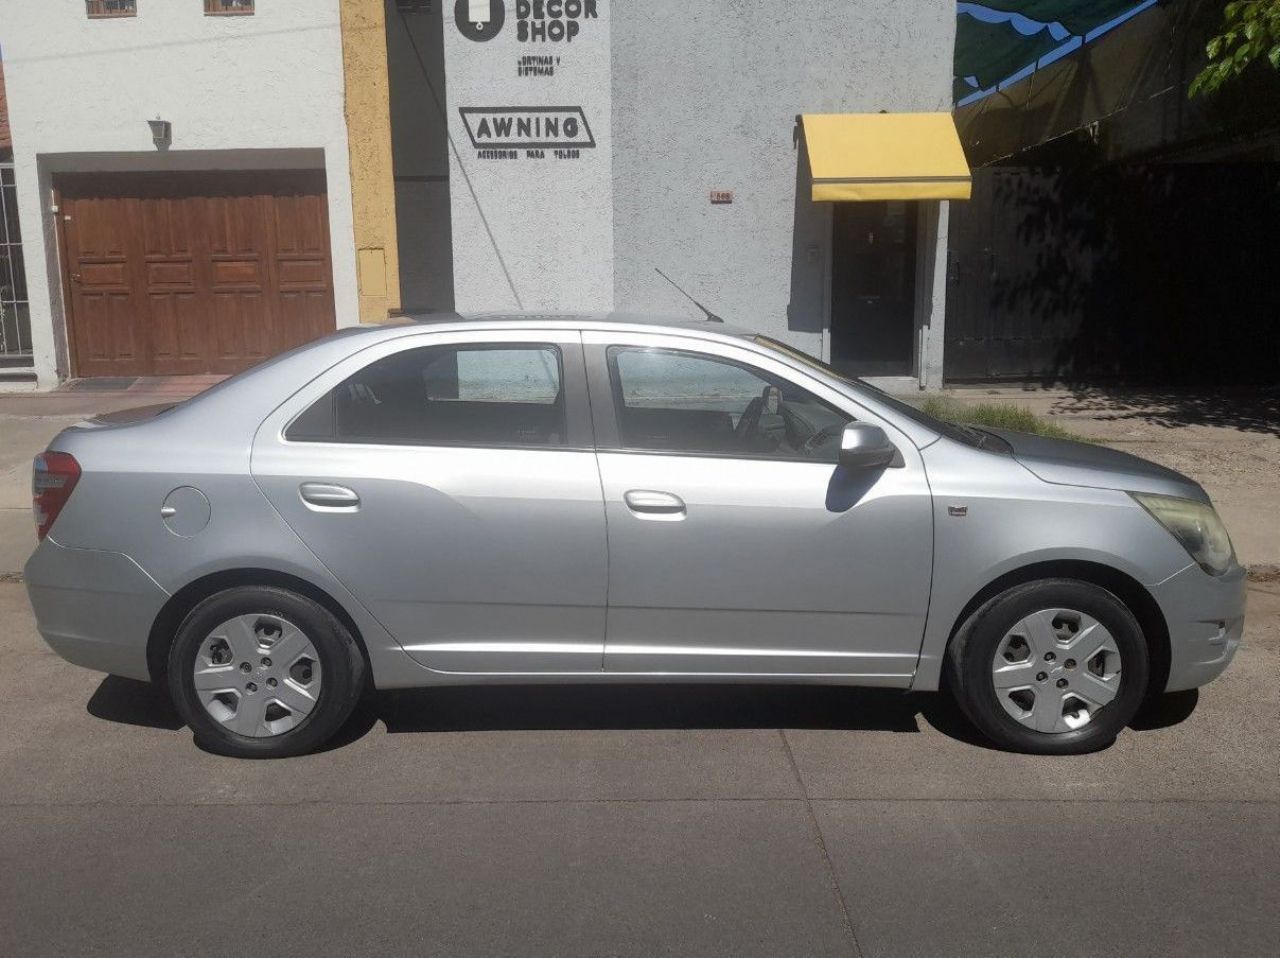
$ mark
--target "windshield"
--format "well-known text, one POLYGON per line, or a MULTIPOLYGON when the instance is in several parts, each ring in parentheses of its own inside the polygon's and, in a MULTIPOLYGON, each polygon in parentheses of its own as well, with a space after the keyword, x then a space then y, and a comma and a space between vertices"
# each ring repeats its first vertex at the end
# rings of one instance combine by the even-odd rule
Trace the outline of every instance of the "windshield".
POLYGON ((751 338, 754 343, 770 349, 851 386, 858 390, 873 394, 876 400, 915 422, 965 444, 981 448, 992 437, 979 430, 946 422, 930 415, 910 404, 861 379, 843 374, 830 365, 795 348, 766 336, 756 335, 751 338))

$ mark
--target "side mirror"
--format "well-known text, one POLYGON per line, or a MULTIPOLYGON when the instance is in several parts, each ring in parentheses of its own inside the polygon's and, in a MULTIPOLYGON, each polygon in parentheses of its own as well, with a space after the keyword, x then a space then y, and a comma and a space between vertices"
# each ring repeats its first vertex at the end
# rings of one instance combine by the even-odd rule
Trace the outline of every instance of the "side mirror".
POLYGON ((850 469, 873 469, 889 467, 897 457, 897 450, 880 427, 866 423, 851 422, 843 429, 838 461, 841 466, 850 469))

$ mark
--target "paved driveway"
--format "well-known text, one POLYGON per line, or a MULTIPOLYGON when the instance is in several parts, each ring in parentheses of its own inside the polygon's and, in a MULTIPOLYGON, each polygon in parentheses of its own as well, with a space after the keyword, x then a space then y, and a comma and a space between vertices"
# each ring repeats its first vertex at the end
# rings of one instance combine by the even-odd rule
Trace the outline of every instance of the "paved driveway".
POLYGON ((1002 754, 976 743, 942 699, 835 689, 683 688, 445 690, 380 696, 363 709, 336 747, 316 756, 278 762, 234 761, 199 752, 162 698, 145 686, 75 669, 48 653, 36 635, 21 586, 0 583, 0 955, 698 955, 1273 955, 1280 931, 1280 584, 1254 585, 1247 643, 1229 674, 1198 697, 1181 696, 1097 756, 1055 759, 1002 754))

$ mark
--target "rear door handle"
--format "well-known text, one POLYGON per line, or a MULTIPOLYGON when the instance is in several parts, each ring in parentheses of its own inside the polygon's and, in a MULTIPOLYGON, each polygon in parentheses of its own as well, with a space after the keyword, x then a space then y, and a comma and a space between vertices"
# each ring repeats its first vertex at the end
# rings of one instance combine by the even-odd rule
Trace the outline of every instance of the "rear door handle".
POLYGON ((643 490, 632 490, 624 493, 624 501, 631 511, 641 517, 683 518, 686 514, 686 507, 684 501, 674 494, 659 491, 643 490))
POLYGON ((354 490, 340 485, 315 482, 305 482, 300 487, 300 495, 306 505, 314 511, 334 511, 353 512, 358 510, 361 502, 360 498, 354 490))

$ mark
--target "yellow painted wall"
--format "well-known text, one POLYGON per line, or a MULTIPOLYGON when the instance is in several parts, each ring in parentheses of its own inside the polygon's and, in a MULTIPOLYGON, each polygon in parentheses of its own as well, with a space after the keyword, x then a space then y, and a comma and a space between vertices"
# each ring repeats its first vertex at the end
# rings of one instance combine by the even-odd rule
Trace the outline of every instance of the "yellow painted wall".
POLYGON ((345 82, 345 111, 348 130, 355 240, 357 255, 360 322, 384 322, 401 304, 391 133, 384 0, 340 0, 345 82))

